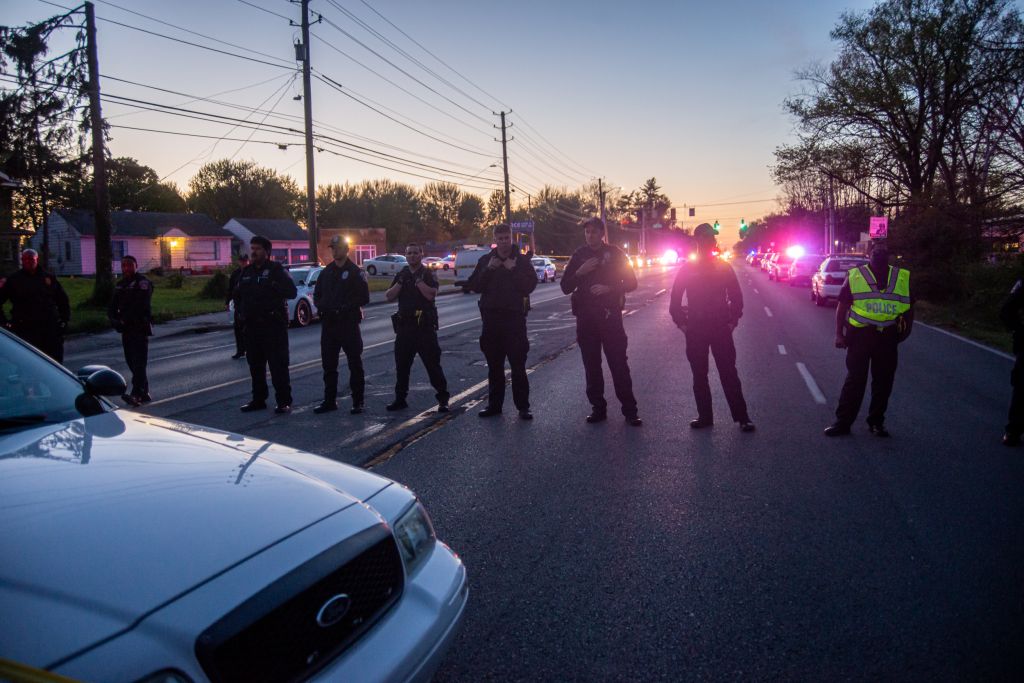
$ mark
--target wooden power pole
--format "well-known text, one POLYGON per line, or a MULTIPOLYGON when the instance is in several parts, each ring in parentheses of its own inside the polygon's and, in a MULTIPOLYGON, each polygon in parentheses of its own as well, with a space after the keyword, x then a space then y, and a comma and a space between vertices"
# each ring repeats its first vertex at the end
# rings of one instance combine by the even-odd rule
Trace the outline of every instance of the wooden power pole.
POLYGON ((101 109, 100 92, 100 74, 98 64, 97 35, 94 5, 90 2, 85 2, 87 44, 86 45, 89 81, 88 90, 90 113, 94 191, 95 250, 96 271, 92 302, 99 304, 106 304, 112 295, 113 287, 110 205, 105 153, 104 126, 101 109))
POLYGON ((303 92, 304 105, 307 195, 307 227, 310 253, 309 257, 311 261, 319 262, 318 247, 318 228, 317 224, 314 165, 313 128, 311 93, 309 21, 309 0, 301 0, 302 18, 301 22, 302 40, 303 92))
POLYGON ((503 158, 504 178, 504 191, 505 213, 505 222, 511 225, 510 191, 510 187, 508 165, 506 126, 505 112, 503 110, 500 114, 501 122, 503 158))

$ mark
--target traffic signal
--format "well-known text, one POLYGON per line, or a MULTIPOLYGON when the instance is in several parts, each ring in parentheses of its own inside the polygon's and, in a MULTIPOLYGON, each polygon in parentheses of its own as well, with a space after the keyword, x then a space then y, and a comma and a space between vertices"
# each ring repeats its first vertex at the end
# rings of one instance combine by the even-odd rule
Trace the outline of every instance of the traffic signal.
POLYGON ((719 233, 720 228, 720 224, 718 220, 716 220, 713 225, 714 231, 714 232, 717 236, 719 233))
POLYGON ((740 233, 741 239, 746 237, 749 227, 745 221, 746 220, 741 218, 739 231, 740 233))

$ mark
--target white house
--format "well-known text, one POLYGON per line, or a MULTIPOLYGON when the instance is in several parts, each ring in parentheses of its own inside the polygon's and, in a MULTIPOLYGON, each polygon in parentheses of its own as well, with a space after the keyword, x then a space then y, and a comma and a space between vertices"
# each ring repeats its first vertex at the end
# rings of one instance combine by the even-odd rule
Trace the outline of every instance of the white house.
MULTIPOLYGON (((146 272, 158 267, 165 269, 188 269, 194 271, 208 271, 231 264, 231 235, 205 214, 187 214, 125 211, 112 211, 111 216, 112 231, 111 238, 114 273, 119 272, 122 255, 133 255, 138 262, 140 271, 146 272)), ((59 275, 91 275, 96 273, 94 212, 80 209, 60 209, 52 212, 48 218, 50 259, 49 268, 59 275)), ((33 249, 42 250, 42 235, 40 230, 29 240, 33 249)))
POLYGON ((291 219, 231 218, 223 227, 238 239, 235 242, 240 254, 249 254, 251 237, 258 235, 266 238, 272 242, 272 259, 285 265, 310 261, 308 232, 291 219))

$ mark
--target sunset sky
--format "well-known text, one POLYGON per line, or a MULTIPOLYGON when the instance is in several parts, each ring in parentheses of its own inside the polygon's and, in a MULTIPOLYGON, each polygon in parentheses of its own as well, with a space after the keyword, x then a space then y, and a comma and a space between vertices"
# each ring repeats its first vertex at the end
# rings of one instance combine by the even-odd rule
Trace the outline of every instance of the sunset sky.
MULTIPOLYGON (((793 71, 815 62, 829 63, 837 50, 828 35, 843 11, 863 11, 873 3, 850 0, 681 2, 381 0, 313 0, 310 7, 325 19, 313 28, 312 63, 314 70, 343 87, 351 98, 314 79, 312 103, 319 133, 392 156, 371 159, 396 171, 370 166, 363 153, 333 141, 316 157, 317 184, 387 177, 418 186, 430 181, 401 171, 459 182, 483 198, 501 185, 498 110, 511 110, 510 174, 515 185, 514 204, 547 183, 574 189, 600 176, 611 187, 635 189, 653 175, 677 207, 697 206, 696 219, 685 218, 685 226, 721 220, 725 237, 734 236, 741 217, 750 221, 772 210, 777 192, 769 172, 776 146, 793 140, 793 121, 781 110, 784 98, 800 91, 793 71)), ((300 34, 286 19, 299 20, 299 6, 282 0, 120 0, 114 3, 97 0, 99 56, 104 94, 302 130, 302 87, 291 44, 300 34), (192 42, 250 58, 242 59, 177 42, 192 42), (138 28, 170 36, 177 41, 141 32, 138 28)), ((134 157, 184 188, 202 163, 223 158, 250 159, 292 176, 304 188, 305 168, 301 135, 284 130, 254 131, 226 121, 210 122, 138 109, 138 103, 106 101, 103 109, 112 126, 111 154, 134 157), (207 138, 134 130, 118 126, 211 136, 207 138)), ((0 9, 0 23, 17 26, 63 12, 57 5, 36 0, 5 0, 0 9)))

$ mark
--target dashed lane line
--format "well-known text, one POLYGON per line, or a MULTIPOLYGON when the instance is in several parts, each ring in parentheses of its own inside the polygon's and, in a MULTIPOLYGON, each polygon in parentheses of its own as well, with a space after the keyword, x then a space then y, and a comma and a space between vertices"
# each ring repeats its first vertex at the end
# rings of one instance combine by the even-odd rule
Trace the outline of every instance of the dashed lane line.
POLYGON ((816 383, 813 377, 803 362, 797 362, 796 366, 816 403, 823 405, 827 402, 825 397, 816 383))
POLYGON ((773 314, 771 310, 766 306, 765 305, 764 310, 766 314, 769 318, 773 317, 773 314))
POLYGON ((755 294, 759 294, 759 290, 756 288, 753 289, 753 290, 755 294))
POLYGON ((779 346, 778 344, 778 351, 780 355, 787 355, 787 351, 785 347, 785 346, 780 344, 779 346))

